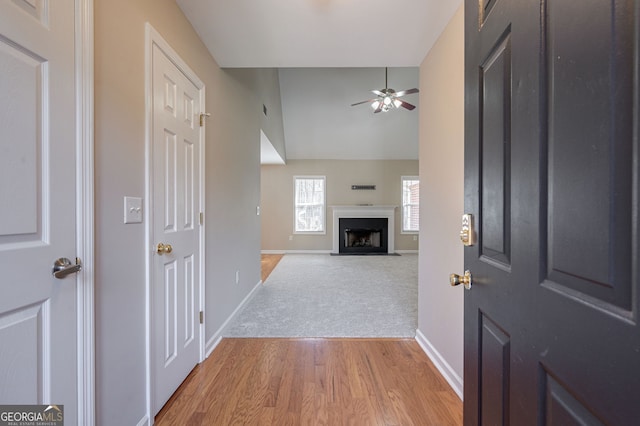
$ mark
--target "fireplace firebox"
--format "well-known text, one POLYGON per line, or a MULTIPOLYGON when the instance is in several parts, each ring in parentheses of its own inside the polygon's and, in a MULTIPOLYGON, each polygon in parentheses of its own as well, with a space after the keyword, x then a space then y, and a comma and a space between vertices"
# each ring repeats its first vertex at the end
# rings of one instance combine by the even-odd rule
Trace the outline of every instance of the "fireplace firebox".
POLYGON ((339 253, 354 254, 387 253, 388 247, 388 218, 339 218, 339 253))

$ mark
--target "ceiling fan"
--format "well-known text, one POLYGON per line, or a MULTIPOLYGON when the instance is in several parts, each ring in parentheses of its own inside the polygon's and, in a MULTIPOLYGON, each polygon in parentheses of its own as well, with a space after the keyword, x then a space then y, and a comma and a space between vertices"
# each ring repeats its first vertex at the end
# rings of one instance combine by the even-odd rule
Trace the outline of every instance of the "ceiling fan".
POLYGON ((414 110, 415 106, 405 101, 398 99, 403 96, 419 92, 419 89, 415 88, 404 90, 397 92, 393 89, 389 88, 387 80, 388 74, 388 68, 385 67, 385 88, 380 90, 372 90, 371 92, 378 96, 375 98, 351 104, 351 106, 355 106, 370 102, 371 102, 371 106, 374 110, 374 113, 385 112, 389 111, 390 109, 403 107, 408 110, 414 110))

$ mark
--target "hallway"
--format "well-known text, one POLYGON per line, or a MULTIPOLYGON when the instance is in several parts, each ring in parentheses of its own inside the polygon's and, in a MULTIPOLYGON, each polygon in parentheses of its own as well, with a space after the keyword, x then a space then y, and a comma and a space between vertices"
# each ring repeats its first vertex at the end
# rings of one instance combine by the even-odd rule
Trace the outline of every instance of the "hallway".
POLYGON ((384 425, 391 424, 412 425, 462 425, 462 402, 438 372, 415 341, 411 339, 224 339, 208 359, 196 367, 156 418, 156 426, 184 424, 193 425, 384 425))

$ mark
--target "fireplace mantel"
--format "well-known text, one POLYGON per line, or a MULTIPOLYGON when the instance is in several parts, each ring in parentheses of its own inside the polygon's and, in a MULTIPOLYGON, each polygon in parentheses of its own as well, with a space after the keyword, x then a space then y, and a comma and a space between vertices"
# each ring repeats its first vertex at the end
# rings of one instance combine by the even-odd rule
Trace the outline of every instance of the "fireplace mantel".
POLYGON ((388 218, 388 253, 394 253, 395 222, 394 222, 396 206, 382 205, 342 205, 340 206, 331 206, 333 213, 333 253, 339 253, 339 222, 340 218, 388 218))

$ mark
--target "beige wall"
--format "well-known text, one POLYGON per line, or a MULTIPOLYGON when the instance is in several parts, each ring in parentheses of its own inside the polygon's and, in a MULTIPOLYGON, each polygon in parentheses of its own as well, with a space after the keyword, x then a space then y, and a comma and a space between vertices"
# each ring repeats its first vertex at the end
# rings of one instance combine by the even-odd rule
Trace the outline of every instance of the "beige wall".
POLYGON ((271 70, 223 71, 217 65, 173 0, 95 0, 95 111, 96 231, 96 359, 97 425, 136 425, 146 417, 145 258, 148 248, 145 242, 145 224, 123 225, 122 220, 123 196, 145 196, 145 22, 150 22, 206 85, 206 111, 212 114, 206 125, 206 251, 206 339, 211 340, 222 324, 260 279, 260 217, 255 214, 260 195, 259 134, 261 126, 272 140, 282 139, 281 122, 265 123, 261 104, 272 102, 279 105, 279 90, 273 86, 278 74, 271 70), (240 284, 235 284, 235 271, 240 271, 240 284))
POLYGON ((420 157, 421 198, 420 215, 419 306, 418 328, 435 351, 452 376, 463 377, 463 288, 450 288, 447 276, 453 272, 462 274, 463 268, 463 247, 459 240, 460 218, 463 213, 464 179, 462 166, 464 155, 464 14, 461 6, 423 62, 420 68, 420 157))
MULTIPOLYGON (((289 160, 286 166, 262 165, 261 196, 262 238, 262 249, 284 251, 307 250, 319 250, 328 251, 332 250, 332 205, 372 204, 377 205, 401 205, 401 176, 418 176, 418 160, 289 160), (327 197, 327 231, 325 235, 302 235, 293 233, 293 178, 297 175, 326 175, 327 197), (376 190, 351 190, 352 184, 367 184, 376 185, 376 190), (293 236, 293 240, 289 240, 289 236, 293 236)), ((418 250, 418 241, 413 240, 414 235, 401 234, 400 211, 396 209, 395 250, 418 250)))

